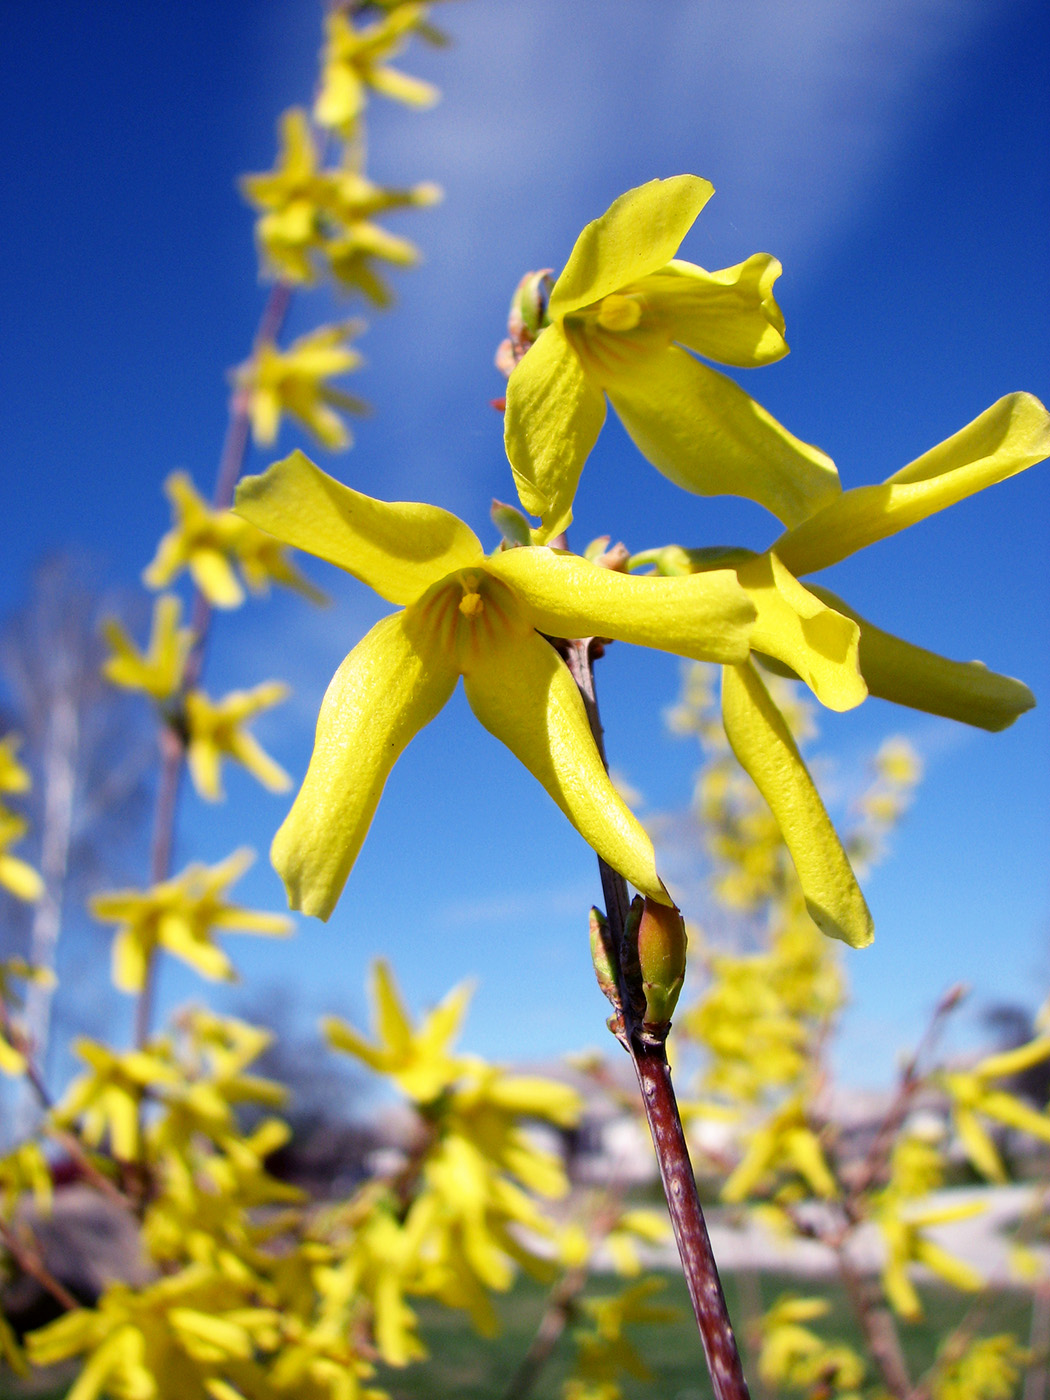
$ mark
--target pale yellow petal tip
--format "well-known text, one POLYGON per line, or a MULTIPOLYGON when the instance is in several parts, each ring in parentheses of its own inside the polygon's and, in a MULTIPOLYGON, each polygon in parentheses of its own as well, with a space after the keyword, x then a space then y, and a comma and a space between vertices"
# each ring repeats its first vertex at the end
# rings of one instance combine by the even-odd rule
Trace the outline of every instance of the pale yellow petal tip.
POLYGON ((860 949, 871 945, 874 940, 874 924, 869 910, 858 890, 859 904, 854 900, 854 907, 848 910, 844 917, 835 915, 807 897, 806 902, 808 914, 823 934, 844 942, 853 949, 860 949))

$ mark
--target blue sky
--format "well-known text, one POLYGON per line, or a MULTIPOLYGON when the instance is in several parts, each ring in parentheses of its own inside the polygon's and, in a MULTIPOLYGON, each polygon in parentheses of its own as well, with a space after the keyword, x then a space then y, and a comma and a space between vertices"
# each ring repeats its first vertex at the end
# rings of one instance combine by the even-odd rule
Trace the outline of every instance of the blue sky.
MULTIPOLYGON (((372 104, 369 170, 384 184, 434 179, 446 189, 443 205, 389 223, 418 241, 426 261, 399 281, 399 307, 374 321, 361 344, 369 363, 350 387, 375 405, 350 455, 319 461, 359 489, 389 498, 428 499, 458 512, 489 542, 488 501, 513 493, 490 398, 502 390, 492 364, 510 293, 523 270, 563 263, 581 226, 630 185, 689 170, 716 187, 682 254, 711 268, 769 250, 786 268, 777 289, 793 354, 741 382, 795 433, 830 452, 846 486, 882 479, 1016 388, 1047 396, 1048 21, 1041 3, 971 0, 687 1, 458 0, 439 9, 453 47, 411 50, 401 66, 440 85, 444 100, 428 114, 372 104)), ((89 546, 107 585, 133 584, 167 521, 159 485, 176 466, 210 487, 225 419, 225 370, 245 357, 260 306, 250 215, 237 198, 235 176, 271 165, 278 112, 308 96, 314 82, 320 8, 310 2, 130 7, 110 3, 8 7, 0 89, 14 191, 0 219, 6 253, 0 343, 8 524, 0 612, 20 605, 34 561, 51 549, 89 546)), ((460 695, 399 763, 339 910, 327 926, 304 920, 295 946, 237 944, 248 987, 285 987, 304 1016, 321 1007, 359 1015, 368 959, 388 952, 413 1002, 431 1001, 464 975, 480 977, 467 1043, 490 1056, 534 1059, 601 1041, 603 1010, 585 955, 585 914, 599 890, 591 856, 540 789, 475 722, 460 695)), ((835 762, 828 799, 840 814, 861 785, 863 760, 889 732, 905 732, 925 756, 928 775, 891 858, 866 885, 878 929, 875 947, 848 960, 855 996, 839 1052, 844 1073, 865 1084, 884 1076, 946 982, 971 981, 976 1005, 1007 997, 1035 1006, 1050 985, 1046 707, 995 737, 872 701, 848 716, 823 716, 823 748, 835 762)), ((1045 467, 1039 467, 843 564, 826 581, 883 627, 960 659, 977 657, 1048 695, 1045 467)), ((207 683, 215 690, 284 675, 296 695, 257 732, 296 777, 305 770, 318 701, 334 668, 383 608, 363 587, 308 565, 336 602, 322 613, 284 596, 221 620, 207 683)), ((770 542, 776 524, 754 505, 685 497, 643 463, 612 420, 582 478, 573 541, 609 532, 632 545, 770 542)), ((676 698, 677 663, 614 646, 598 677, 612 761, 655 813, 686 807, 695 754, 664 731, 660 712, 676 698)), ((178 859, 216 860, 245 840, 263 852, 287 805, 232 773, 222 810, 184 799, 178 859)), ((291 331, 347 313, 316 292, 296 302, 291 331)), ((250 899, 279 908, 280 886, 263 859, 241 887, 250 899)), ((193 980, 173 969, 162 981, 167 1003, 192 994, 193 980)))

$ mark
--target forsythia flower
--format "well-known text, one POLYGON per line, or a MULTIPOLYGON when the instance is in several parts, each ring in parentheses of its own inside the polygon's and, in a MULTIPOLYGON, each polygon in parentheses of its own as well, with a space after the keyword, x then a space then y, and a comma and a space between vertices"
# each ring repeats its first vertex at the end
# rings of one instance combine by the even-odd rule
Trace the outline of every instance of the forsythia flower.
POLYGON ((349 339, 363 328, 360 322, 325 326, 296 339, 285 351, 279 351, 270 341, 259 344, 251 360, 236 372, 236 383, 246 396, 255 442, 266 447, 276 441, 282 413, 294 418, 324 446, 334 451, 348 447, 353 439, 335 408, 361 415, 368 408, 361 400, 325 384, 326 380, 358 368, 363 361, 359 353, 349 347, 349 339))
POLYGON ((1023 1368, 1034 1360, 1033 1355, 1010 1334, 998 1334, 990 1337, 971 1339, 960 1354, 950 1341, 942 1349, 934 1369, 930 1391, 934 1400, 1008 1400, 1017 1393, 1017 1385, 1023 1368))
POLYGON ((978 1271, 926 1237, 923 1231, 929 1227, 970 1218, 984 1211, 985 1204, 974 1201, 920 1211, 908 1208, 907 1214, 891 1188, 883 1192, 874 1214, 883 1238, 885 1256, 882 1273, 882 1287, 894 1310, 905 1319, 914 1320, 922 1316, 921 1302, 908 1274, 908 1267, 912 1262, 921 1264, 953 1287, 963 1291, 977 1292, 983 1285, 984 1279, 978 1271))
POLYGON ((827 1300, 783 1295, 760 1320, 762 1343, 757 1367, 762 1380, 772 1387, 787 1386, 804 1389, 814 1394, 827 1395, 831 1389, 853 1391, 861 1385, 866 1369, 862 1358, 848 1346, 830 1344, 804 1324, 826 1315, 831 1310, 827 1300))
POLYGON ((379 187, 352 168, 321 170, 305 111, 291 108, 280 120, 280 153, 274 171, 242 178, 241 186, 244 196, 260 213, 255 232, 269 274, 295 284, 313 284, 319 266, 331 272, 344 285, 356 287, 378 306, 387 305, 392 297, 371 264, 376 258, 407 267, 419 257, 411 242, 391 235, 370 220, 382 210, 433 204, 440 196, 440 189, 427 182, 404 190, 379 187))
POLYGON ((241 849, 214 867, 193 864, 178 876, 145 890, 104 891, 90 900, 91 913, 100 921, 119 925, 113 943, 113 982, 120 990, 135 994, 143 989, 148 968, 157 948, 163 948, 211 980, 234 980, 233 965, 214 941, 215 931, 285 936, 293 932, 290 920, 284 916, 245 909, 226 901, 227 888, 239 879, 255 858, 252 852, 241 849))
POLYGON ((28 828, 28 823, 22 818, 0 806, 0 886, 5 888, 19 899, 30 903, 40 899, 44 892, 44 883, 38 872, 24 860, 11 854, 8 848, 23 838, 28 828))
POLYGON ((789 1100, 753 1133, 744 1156, 722 1187, 722 1199, 728 1202, 741 1202, 773 1173, 784 1169, 798 1173, 816 1195, 828 1198, 838 1196, 838 1187, 828 1168, 818 1137, 809 1125, 802 1098, 796 1097, 789 1100))
POLYGON ((29 791, 31 784, 29 773, 16 757, 17 751, 21 743, 21 736, 13 732, 6 735, 0 742, 0 792, 22 794, 29 791))
POLYGON ((787 525, 796 525, 840 491, 836 469, 825 453, 796 439, 731 380, 698 362, 688 351, 737 367, 762 366, 787 354, 782 315, 771 292, 781 265, 768 254, 756 254, 737 266, 712 273, 673 258, 678 246, 714 190, 708 181, 685 175, 651 182, 626 193, 584 229, 550 295, 547 326, 511 373, 507 388, 505 432, 507 450, 523 506, 543 519, 536 540, 548 540, 567 527, 579 475, 604 423, 606 395, 642 454, 675 483, 695 493, 744 495, 761 503, 787 525))
POLYGON ((387 65, 385 60, 399 53, 407 39, 426 17, 427 9, 424 4, 404 4, 372 25, 355 28, 348 16, 339 9, 333 9, 326 18, 326 42, 322 54, 321 86, 313 112, 318 125, 335 130, 348 137, 353 135, 357 121, 366 104, 368 88, 409 106, 426 107, 435 104, 440 94, 431 84, 408 76, 387 65))
POLYGON ((381 958, 372 965, 372 995, 375 1028, 381 1042, 378 1046, 369 1042, 347 1023, 336 1017, 325 1018, 323 1027, 328 1044, 333 1048, 352 1055, 377 1072, 389 1076, 402 1092, 417 1102, 426 1103, 438 1097, 462 1073, 462 1061, 449 1054, 450 1045, 458 1034, 472 990, 469 984, 463 984, 449 992, 439 1005, 425 1016, 418 1030, 413 1025, 400 997, 389 965, 381 958))
POLYGON ((73 1042, 73 1049, 89 1067, 88 1072, 72 1082, 55 1111, 55 1121, 62 1126, 70 1126, 79 1119, 79 1132, 88 1146, 98 1146, 108 1134, 111 1153, 119 1160, 132 1161, 138 1158, 141 1139, 139 1119, 140 1105, 148 1092, 179 1085, 182 1077, 170 1062, 163 1045, 120 1054, 99 1043, 80 1037, 73 1042))
POLYGON ((992 1081, 1017 1074, 1050 1057, 1050 1036, 1042 1036, 1014 1049, 990 1056, 967 1071, 944 1072, 937 1078, 949 1097, 955 1129, 971 1162, 985 1177, 998 1182, 1007 1182, 1007 1174, 993 1140, 979 1120, 981 1115, 1050 1144, 1050 1111, 1039 1111, 1004 1089, 995 1087, 992 1081))
MULTIPOLYGON (((1050 452, 1050 417, 1039 400, 1020 392, 1001 399, 970 424, 878 486, 861 487, 839 493, 800 524, 784 533, 763 556, 740 551, 664 549, 636 556, 632 563, 652 563, 669 575, 732 566, 745 587, 762 559, 791 579, 828 566, 1044 459, 1050 452)), ((870 917, 848 860, 789 729, 755 666, 750 661, 723 668, 723 723, 734 753, 767 801, 797 869, 811 916, 819 927, 856 945, 870 941, 870 917)), ((995 731, 1006 727, 1036 702, 1025 684, 989 671, 983 664, 952 662, 877 629, 828 590, 812 585, 804 593, 835 610, 827 617, 805 611, 813 605, 801 599, 796 608, 803 635, 811 628, 855 622, 860 630, 852 642, 866 689, 877 697, 995 731)), ((758 643, 753 648, 775 672, 803 678, 826 705, 834 695, 826 679, 758 643)), ((790 600, 790 584, 780 601, 790 600)))
POLYGON ((649 1278, 626 1288, 617 1295, 581 1298, 580 1309, 590 1326, 575 1329, 573 1335, 577 1350, 571 1374, 564 1387, 564 1400, 619 1400, 623 1393, 619 1381, 624 1372, 637 1380, 652 1381, 654 1376, 624 1332, 626 1326, 676 1322, 680 1315, 676 1308, 654 1304, 649 1300, 666 1286, 663 1280, 649 1278))
POLYGON ((255 715, 285 699, 290 690, 283 682, 271 681, 259 685, 250 690, 232 691, 214 703, 203 691, 195 690, 186 695, 185 710, 188 767, 198 794, 210 801, 222 800, 221 765, 225 756, 240 763, 271 792, 285 792, 291 785, 291 778, 262 748, 245 727, 255 715))
POLYGON ((145 653, 140 653, 117 618, 106 618, 102 624, 103 633, 113 653, 105 660, 101 668, 103 676, 116 686, 144 692, 160 703, 168 700, 180 690, 186 660, 194 641, 193 629, 180 627, 181 603, 176 595, 164 594, 155 600, 148 646, 145 653))
POLYGON ((173 508, 174 526, 161 540, 154 558, 143 572, 143 581, 152 589, 166 587, 187 567, 198 588, 215 607, 232 608, 241 605, 245 594, 233 566, 238 564, 250 588, 261 593, 271 578, 319 601, 321 596, 294 568, 279 546, 230 512, 212 509, 196 490, 188 474, 180 471, 170 474, 163 486, 173 508))
POLYGON ((310 769, 291 812, 275 838, 271 854, 294 907, 325 917, 331 913, 366 834, 388 774, 404 746, 448 701, 460 675, 475 716, 530 769, 592 847, 641 891, 664 904, 670 900, 657 873, 651 841, 608 780, 572 676, 546 637, 603 636, 655 647, 699 659, 741 660, 755 609, 730 572, 672 580, 632 578, 543 547, 523 547, 486 557, 475 534, 453 515, 430 505, 376 501, 334 481, 298 452, 238 488, 236 510, 254 524, 343 568, 404 609, 375 626, 345 660, 324 697, 310 769))

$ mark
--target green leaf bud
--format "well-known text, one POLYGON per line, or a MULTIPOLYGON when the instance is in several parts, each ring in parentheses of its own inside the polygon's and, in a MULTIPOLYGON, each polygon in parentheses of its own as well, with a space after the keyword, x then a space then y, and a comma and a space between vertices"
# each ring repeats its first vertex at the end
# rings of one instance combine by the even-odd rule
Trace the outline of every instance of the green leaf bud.
POLYGON ((616 951, 613 946, 612 934, 604 914, 596 907, 591 907, 589 921, 591 955, 599 987, 605 996, 617 1011, 621 1010, 618 982, 618 969, 616 965, 616 951))
POLYGON ((637 943, 638 959, 646 1006, 643 1024, 663 1024, 669 1021, 674 1011, 683 983, 686 966, 687 935, 681 913, 675 906, 664 905, 646 897, 638 928, 637 943))

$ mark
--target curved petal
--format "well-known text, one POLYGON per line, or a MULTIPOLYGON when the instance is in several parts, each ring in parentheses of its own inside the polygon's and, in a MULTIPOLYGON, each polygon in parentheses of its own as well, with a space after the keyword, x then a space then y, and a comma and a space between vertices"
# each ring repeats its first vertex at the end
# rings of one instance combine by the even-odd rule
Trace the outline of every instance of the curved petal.
POLYGON ((661 268, 672 258, 695 219, 715 190, 709 182, 693 175, 682 175, 663 180, 653 180, 618 197, 604 214, 584 227, 553 289, 548 307, 552 321, 557 319, 661 268))
POLYGON ((467 698, 480 723, 504 743, 535 776, 595 852, 642 892, 662 904, 671 902, 656 870, 654 850, 647 834, 616 791, 605 770, 593 738, 580 694, 565 664, 551 645, 534 633, 516 632, 496 635, 491 645, 478 652, 470 673, 463 676, 467 698))
POLYGON ((915 709, 960 721, 992 732, 1002 731, 1037 703, 1034 696, 1024 682, 993 672, 979 661, 957 662, 921 648, 879 629, 858 614, 831 591, 814 585, 810 590, 835 609, 855 621, 860 627, 859 659, 861 672, 872 695, 915 709))
POLYGON ((637 292, 645 304, 645 320, 665 328, 673 340, 713 361, 744 368, 755 367, 776 361, 788 353, 783 316, 771 290, 782 269, 778 260, 765 253, 753 255, 741 264, 714 272, 676 260, 644 279, 637 292))
POLYGON ((748 663, 723 670, 722 711, 726 733, 735 756, 756 784, 771 809, 796 868, 811 918, 825 934, 844 940, 853 947, 865 947, 873 938, 871 915, 837 835, 786 724, 752 665, 748 663))
POLYGON ((688 353, 673 345, 604 383, 607 395, 642 454, 675 484, 699 495, 729 494, 751 498, 789 525, 800 522, 841 491, 835 466, 823 452, 797 439, 731 380, 693 359, 688 353))
POLYGON ((559 326, 546 328, 510 375, 507 386, 504 441, 521 503, 529 513, 542 517, 543 525, 536 538, 547 541, 565 529, 572 519, 572 503, 583 466, 598 437, 605 418, 604 394, 589 382, 578 357, 559 326))
POLYGON ((456 517, 440 508, 418 503, 386 503, 355 491, 324 473, 299 450, 272 465, 263 475, 246 477, 237 488, 235 512, 278 539, 343 568, 392 603, 406 604, 418 598, 430 585, 449 573, 478 562, 484 554, 476 535, 456 517))
POLYGON ((883 483, 849 490, 781 537, 773 547, 788 569, 797 576, 820 570, 1050 456, 1050 416, 1039 400, 1026 393, 1017 393, 1002 398, 971 423, 883 483))
POLYGON ((270 850, 273 863, 286 885, 290 906, 325 919, 331 914, 370 825, 384 785, 396 759, 414 735, 440 711, 454 690, 457 672, 449 654, 435 646, 409 611, 384 619, 368 633, 343 662, 329 686, 319 714, 314 750, 304 783, 270 850))
POLYGON ((737 569, 737 577, 757 608, 757 619, 751 637, 751 649, 781 661, 808 686, 822 704, 835 711, 849 710, 863 701, 868 693, 858 662, 859 629, 855 621, 841 614, 798 583, 773 553, 760 554, 737 569))
POLYGON ((548 635, 567 638, 602 636, 668 651, 697 660, 737 663, 746 659, 755 610, 730 569, 672 578, 627 575, 599 566, 580 557, 541 547, 512 549, 490 557, 485 569, 507 582, 526 607, 533 628, 548 635))

